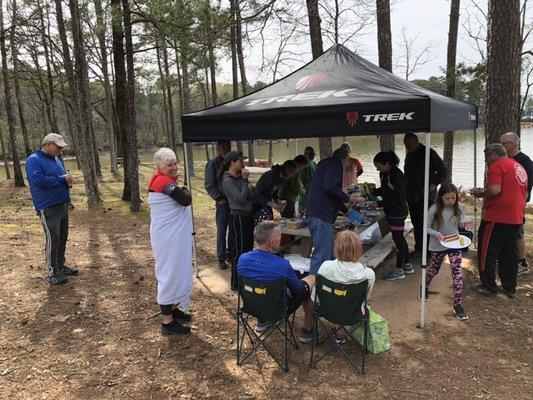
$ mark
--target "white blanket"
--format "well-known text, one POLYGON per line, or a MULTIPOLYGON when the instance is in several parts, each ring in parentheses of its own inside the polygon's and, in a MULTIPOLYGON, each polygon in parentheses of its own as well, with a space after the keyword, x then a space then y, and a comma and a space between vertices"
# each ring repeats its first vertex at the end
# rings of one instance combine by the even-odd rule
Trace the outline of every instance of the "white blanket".
POLYGON ((151 211, 150 237, 155 260, 155 273, 158 284, 157 302, 161 305, 180 304, 180 308, 186 313, 189 309, 192 286, 192 232, 190 208, 182 206, 169 196, 159 193, 149 192, 148 201, 151 211))

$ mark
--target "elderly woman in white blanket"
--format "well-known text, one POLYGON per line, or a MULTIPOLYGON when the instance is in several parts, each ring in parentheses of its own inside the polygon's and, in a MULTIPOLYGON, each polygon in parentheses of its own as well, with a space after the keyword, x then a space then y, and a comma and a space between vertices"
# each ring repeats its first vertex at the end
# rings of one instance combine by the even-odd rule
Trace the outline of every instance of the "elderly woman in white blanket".
POLYGON ((192 229, 190 209, 191 195, 187 188, 178 186, 177 161, 175 153, 170 148, 161 148, 154 154, 154 163, 157 170, 150 181, 148 201, 151 211, 150 237, 155 260, 155 273, 157 280, 157 301, 161 308, 163 319, 160 332, 164 335, 181 335, 190 333, 190 328, 182 324, 191 320, 191 315, 188 313, 192 288, 192 229))

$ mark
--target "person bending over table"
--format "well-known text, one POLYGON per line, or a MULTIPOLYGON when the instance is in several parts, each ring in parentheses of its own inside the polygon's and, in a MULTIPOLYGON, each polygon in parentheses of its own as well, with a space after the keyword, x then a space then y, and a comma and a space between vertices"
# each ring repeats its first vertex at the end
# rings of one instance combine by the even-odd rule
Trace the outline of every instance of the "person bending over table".
POLYGON ((392 150, 388 152, 381 152, 376 155, 373 160, 377 170, 380 172, 380 177, 381 187, 375 190, 372 194, 383 197, 383 206, 384 210, 396 248, 396 268, 383 278, 386 280, 391 281, 405 278, 405 274, 414 274, 414 269, 410 262, 410 257, 408 245, 404 235, 404 228, 405 220, 408 214, 408 208, 406 194, 406 182, 403 172, 398 168, 399 158, 392 150))
POLYGON ((240 153, 236 151, 231 151, 225 155, 225 161, 221 170, 223 177, 223 190, 229 203, 230 211, 230 220, 231 228, 234 233, 234 242, 235 256, 231 268, 231 289, 237 292, 237 281, 236 266, 241 255, 253 249, 253 198, 255 194, 252 186, 248 180, 250 172, 244 168, 244 161, 245 157, 240 153))
POLYGON ((315 154, 313 147, 307 146, 304 150, 304 155, 308 161, 307 166, 301 170, 299 174, 305 193, 304 195, 299 196, 299 215, 301 216, 305 215, 305 211, 307 207, 307 198, 310 187, 317 165, 314 160, 315 154))
POLYGON ((278 198, 278 193, 282 184, 286 181, 291 179, 298 173, 299 169, 298 165, 292 160, 286 160, 281 166, 277 164, 271 167, 271 169, 262 174, 255 186, 257 197, 255 198, 257 209, 254 216, 254 221, 256 224, 264 220, 269 220, 273 219, 273 209, 276 209, 280 214, 284 211, 284 206, 277 202, 278 198))
POLYGON ((305 191, 300 177, 300 173, 308 164, 307 158, 303 155, 298 155, 293 160, 298 166, 298 173, 291 178, 283 182, 280 188, 278 197, 282 200, 286 200, 287 204, 281 214, 283 218, 295 218, 295 203, 299 196, 305 195, 305 191))
MULTIPOLYGON (((292 314, 303 304, 305 314, 304 325, 310 332, 312 327, 312 308, 309 306, 310 302, 310 294, 315 282, 315 277, 310 275, 305 277, 301 280, 298 279, 289 262, 275 253, 279 250, 281 238, 281 230, 278 224, 273 221, 262 221, 255 228, 253 237, 259 247, 240 256, 237 268, 238 275, 263 283, 271 283, 281 278, 285 278, 287 282, 288 292, 288 315, 292 314)), ((268 329, 270 322, 266 321, 258 321, 255 328, 256 332, 260 333, 268 329)))

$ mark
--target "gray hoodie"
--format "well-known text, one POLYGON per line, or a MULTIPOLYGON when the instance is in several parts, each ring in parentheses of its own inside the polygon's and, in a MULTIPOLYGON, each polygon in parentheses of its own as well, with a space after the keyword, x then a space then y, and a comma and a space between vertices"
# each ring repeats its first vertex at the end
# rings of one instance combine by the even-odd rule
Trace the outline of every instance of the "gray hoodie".
POLYGON ((253 215, 253 204, 252 199, 254 195, 254 188, 249 182, 241 177, 235 177, 226 171, 223 177, 223 190, 229 203, 230 210, 231 214, 240 215, 253 215))

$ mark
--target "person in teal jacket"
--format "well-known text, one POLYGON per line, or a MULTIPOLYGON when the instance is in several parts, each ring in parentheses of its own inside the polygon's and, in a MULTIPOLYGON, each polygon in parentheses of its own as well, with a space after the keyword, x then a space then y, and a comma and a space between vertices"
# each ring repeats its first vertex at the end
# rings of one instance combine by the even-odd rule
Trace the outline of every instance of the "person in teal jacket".
POLYGON ((292 160, 298 165, 299 171, 295 176, 283 182, 278 193, 279 198, 286 201, 286 205, 280 216, 284 218, 295 218, 295 202, 298 200, 299 196, 305 195, 305 190, 300 177, 300 173, 308 164, 307 158, 303 155, 298 155, 292 160))

